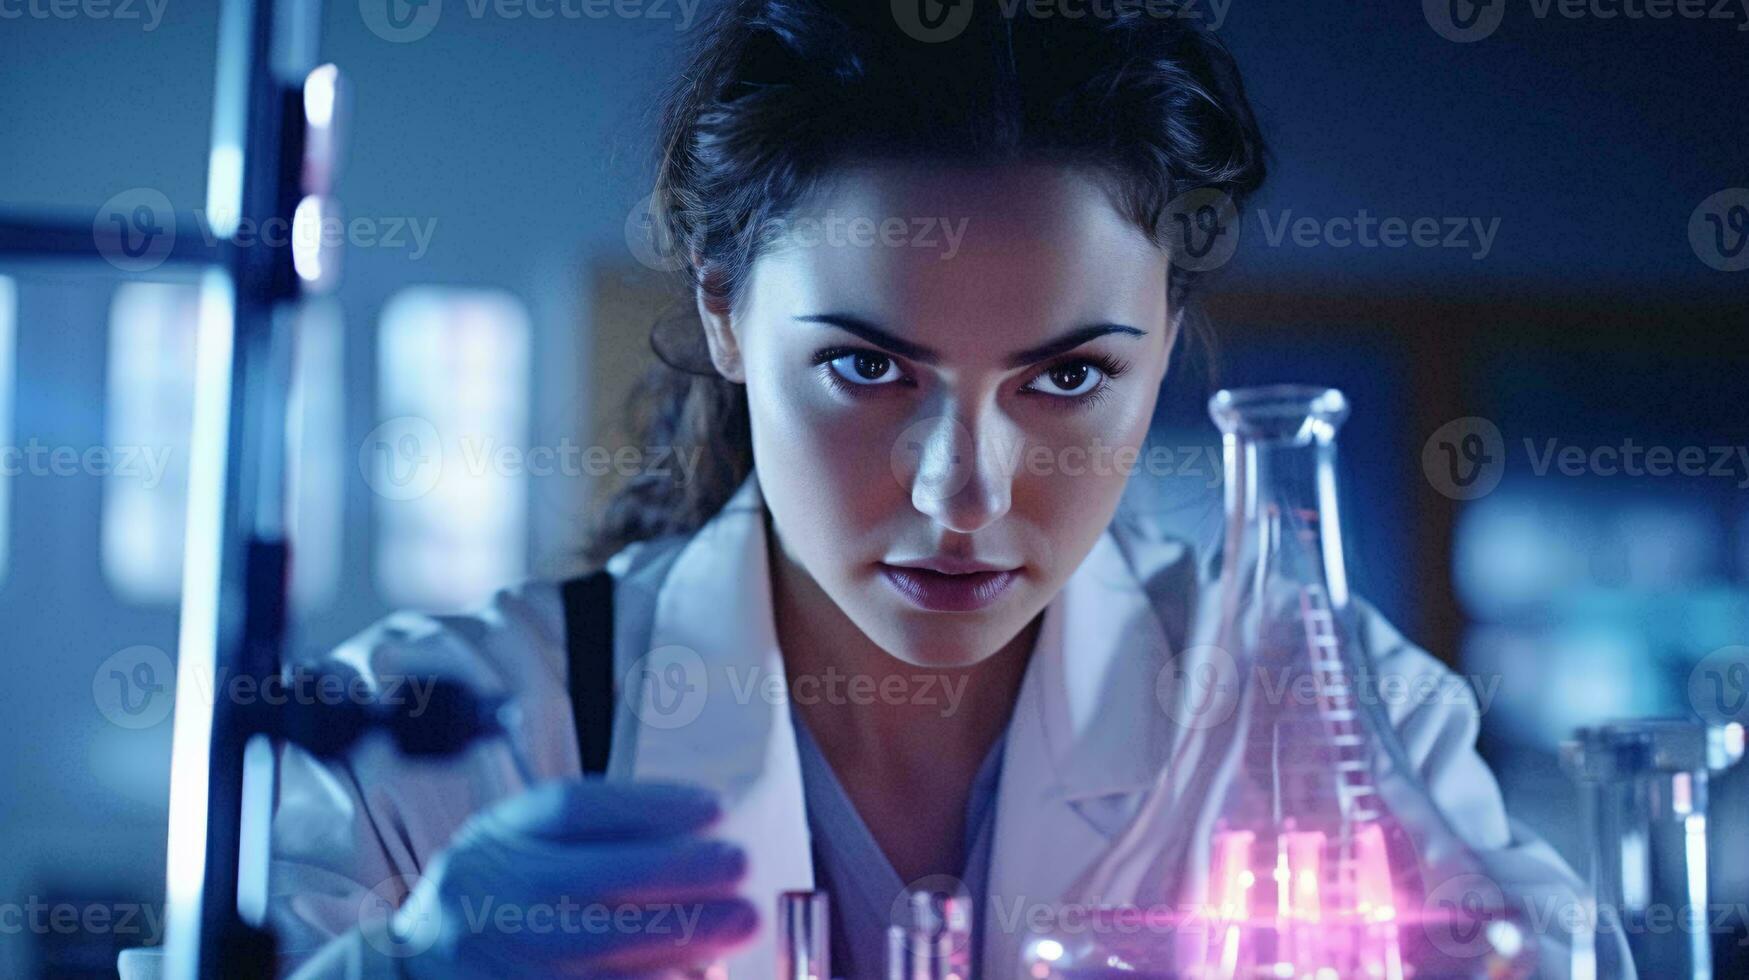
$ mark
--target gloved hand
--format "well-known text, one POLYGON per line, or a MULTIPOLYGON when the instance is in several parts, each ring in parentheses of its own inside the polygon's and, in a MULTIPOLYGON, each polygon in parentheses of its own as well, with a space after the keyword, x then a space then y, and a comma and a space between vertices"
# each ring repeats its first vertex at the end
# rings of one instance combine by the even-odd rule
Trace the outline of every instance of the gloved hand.
POLYGON ((405 952, 403 972, 414 980, 465 977, 627 977, 678 976, 705 966, 752 937, 759 913, 734 891, 746 872, 746 855, 738 846, 702 836, 722 810, 709 790, 680 784, 620 783, 586 780, 543 784, 475 815, 437 857, 390 922, 394 940, 405 952))

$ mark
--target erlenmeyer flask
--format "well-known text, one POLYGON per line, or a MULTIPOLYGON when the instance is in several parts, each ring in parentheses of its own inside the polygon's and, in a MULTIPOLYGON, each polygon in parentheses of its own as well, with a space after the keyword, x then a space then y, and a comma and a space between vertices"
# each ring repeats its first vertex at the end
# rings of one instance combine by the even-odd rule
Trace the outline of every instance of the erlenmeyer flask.
POLYGON ((1076 889, 1095 909, 1077 918, 1107 927, 1037 935, 1025 947, 1024 976, 1331 980, 1530 976, 1535 952, 1477 861, 1416 782, 1378 698, 1349 595, 1338 513, 1334 439, 1349 410, 1343 394, 1328 388, 1272 387, 1218 392, 1209 406, 1224 443, 1226 523, 1217 591, 1200 608, 1202 642, 1180 652, 1184 730, 1171 752, 1172 762, 1132 823, 1076 889), (1136 904, 1124 931, 1115 902, 1136 904))

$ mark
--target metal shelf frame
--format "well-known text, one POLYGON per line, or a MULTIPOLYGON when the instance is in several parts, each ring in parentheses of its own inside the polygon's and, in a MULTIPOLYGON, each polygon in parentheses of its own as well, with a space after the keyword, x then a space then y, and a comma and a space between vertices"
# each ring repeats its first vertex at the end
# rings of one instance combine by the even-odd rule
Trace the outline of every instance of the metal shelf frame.
MULTIPOLYGON (((278 675, 284 646, 289 545, 285 536, 285 423, 296 308, 304 292, 292 243, 239 238, 237 228, 259 228, 272 218, 290 227, 303 201, 328 194, 335 149, 331 116, 313 121, 305 106, 319 39, 321 0, 223 0, 205 213, 220 227, 203 227, 185 211, 159 216, 202 234, 178 234, 160 260, 199 271, 201 291, 193 443, 178 657, 166 878, 165 977, 186 980, 274 975, 274 937, 265 927, 268 819, 276 753, 255 719, 219 695, 214 678, 278 675)), ((123 228, 53 216, 0 213, 0 260, 111 261, 127 243, 123 228)), ((330 72, 324 94, 334 96, 330 72)))

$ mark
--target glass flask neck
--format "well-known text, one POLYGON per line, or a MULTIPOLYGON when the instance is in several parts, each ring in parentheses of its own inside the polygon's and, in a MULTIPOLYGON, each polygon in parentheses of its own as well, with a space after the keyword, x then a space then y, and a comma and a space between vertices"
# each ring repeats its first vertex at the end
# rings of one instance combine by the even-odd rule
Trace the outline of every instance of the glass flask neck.
POLYGON ((1345 397, 1335 389, 1291 385, 1221 391, 1210 402, 1210 415, 1223 433, 1227 522, 1222 563, 1231 584, 1235 575, 1254 579, 1243 592, 1263 591, 1266 579, 1299 582, 1312 594, 1322 593, 1332 610, 1346 609, 1349 599, 1336 492, 1335 437, 1349 410, 1345 397))

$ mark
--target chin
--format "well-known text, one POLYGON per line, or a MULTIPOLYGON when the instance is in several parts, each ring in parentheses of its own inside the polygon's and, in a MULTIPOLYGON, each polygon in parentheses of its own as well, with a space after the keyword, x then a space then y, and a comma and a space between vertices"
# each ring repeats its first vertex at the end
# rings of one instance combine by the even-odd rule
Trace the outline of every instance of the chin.
POLYGON ((890 655, 910 665, 926 668, 966 668, 974 666, 999 652, 1025 626, 1025 619, 1018 619, 1011 611, 935 612, 888 608, 874 611, 882 621, 879 629, 866 631, 872 640, 890 655))

